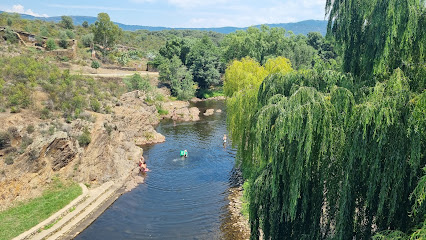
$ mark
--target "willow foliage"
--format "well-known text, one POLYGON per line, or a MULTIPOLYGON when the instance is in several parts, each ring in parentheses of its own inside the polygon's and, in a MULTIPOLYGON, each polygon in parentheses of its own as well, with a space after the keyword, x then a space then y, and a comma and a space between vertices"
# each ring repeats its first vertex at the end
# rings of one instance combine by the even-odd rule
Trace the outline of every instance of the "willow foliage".
POLYGON ((286 73, 292 70, 291 65, 289 60, 283 57, 276 57, 278 58, 269 59, 263 67, 257 62, 250 58, 244 58, 240 61, 235 60, 227 69, 225 74, 224 89, 225 95, 228 96, 227 106, 228 112, 227 122, 233 144, 239 146, 238 150, 240 159, 242 159, 243 154, 249 154, 250 152, 246 147, 245 143, 249 137, 249 127, 252 119, 257 108, 257 94, 259 86, 263 80, 268 74, 277 72, 286 73))
MULTIPOLYGON (((337 86, 350 82, 350 76, 337 73, 308 71, 304 72, 293 72, 285 75, 275 74, 268 76, 259 88, 258 100, 259 108, 250 127, 250 132, 246 148, 251 155, 243 157, 243 166, 249 166, 255 169, 251 178, 250 219, 253 240, 259 238, 261 228, 264 239, 322 239, 326 238, 347 239, 369 239, 376 230, 394 229, 407 231, 419 221, 410 215, 411 208, 415 200, 410 198, 422 173, 420 169, 426 164, 424 157, 425 138, 422 131, 426 115, 417 112, 424 111, 423 94, 412 99, 409 81, 398 68, 388 80, 373 87, 370 94, 358 103, 355 102, 352 92, 346 88, 337 86)), ((417 187, 416 196, 425 196, 423 187, 417 187)))
MULTIPOLYGON (((326 0, 326 12, 329 16, 328 33, 334 36, 337 41, 342 45, 344 53, 344 71, 350 72, 364 80, 368 79, 373 80, 372 75, 385 75, 389 76, 395 68, 399 67, 405 69, 415 68, 424 66, 426 37, 424 33, 425 19, 425 4, 424 0, 326 0)), ((369 82, 374 84, 374 80, 369 82)))

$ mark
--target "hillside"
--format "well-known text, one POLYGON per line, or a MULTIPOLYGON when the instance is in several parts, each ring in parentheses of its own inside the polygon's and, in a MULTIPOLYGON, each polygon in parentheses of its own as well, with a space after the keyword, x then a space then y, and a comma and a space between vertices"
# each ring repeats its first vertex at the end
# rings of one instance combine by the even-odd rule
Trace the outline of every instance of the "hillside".
MULTIPOLYGON (((296 34, 303 34, 305 35, 310 32, 319 32, 325 37, 327 26, 327 21, 323 20, 307 20, 303 21, 292 23, 265 24, 271 27, 281 27, 296 34)), ((155 26, 126 25, 121 23, 115 22, 118 26, 124 30, 129 31, 143 30, 156 31, 169 30, 173 29, 180 30, 192 30, 211 31, 226 34, 234 32, 238 30, 246 30, 248 27, 241 28, 237 27, 231 27, 209 28, 174 28, 155 26)), ((59 22, 62 18, 60 16, 48 17, 37 17, 29 15, 24 14, 20 14, 23 19, 27 19, 32 20, 37 19, 47 21, 59 22)), ((73 20, 75 25, 81 25, 85 20, 90 24, 95 22, 97 18, 88 16, 71 16, 73 20)), ((262 25, 257 25, 254 27, 259 27, 262 25)))

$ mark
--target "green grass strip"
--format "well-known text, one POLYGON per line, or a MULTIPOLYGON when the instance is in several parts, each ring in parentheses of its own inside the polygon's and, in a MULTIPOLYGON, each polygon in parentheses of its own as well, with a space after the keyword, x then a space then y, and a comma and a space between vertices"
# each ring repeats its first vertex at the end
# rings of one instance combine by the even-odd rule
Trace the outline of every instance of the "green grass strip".
POLYGON ((18 205, 0 213, 0 240, 4 240, 13 238, 26 231, 43 221, 64 207, 77 197, 82 194, 82 188, 76 183, 66 185, 58 180, 54 180, 54 185, 50 189, 45 191, 41 197, 17 204, 18 205))

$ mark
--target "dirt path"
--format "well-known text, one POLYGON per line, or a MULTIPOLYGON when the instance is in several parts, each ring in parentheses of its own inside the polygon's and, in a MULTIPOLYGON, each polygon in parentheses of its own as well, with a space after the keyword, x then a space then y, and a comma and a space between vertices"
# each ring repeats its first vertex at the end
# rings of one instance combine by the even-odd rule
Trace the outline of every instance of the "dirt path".
POLYGON ((158 76, 158 73, 154 72, 140 71, 122 71, 124 72, 106 73, 87 73, 81 74, 85 76, 100 77, 122 77, 131 76, 136 73, 137 73, 143 76, 145 75, 154 76, 158 76))

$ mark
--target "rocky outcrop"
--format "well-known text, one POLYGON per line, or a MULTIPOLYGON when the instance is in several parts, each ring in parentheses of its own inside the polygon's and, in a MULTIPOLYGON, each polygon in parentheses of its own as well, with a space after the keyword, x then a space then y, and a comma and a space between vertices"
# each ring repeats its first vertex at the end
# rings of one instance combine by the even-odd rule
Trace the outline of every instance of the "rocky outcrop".
POLYGON ((205 116, 210 116, 214 114, 215 110, 213 109, 208 109, 202 114, 205 116))
POLYGON ((5 131, 12 126, 16 127, 17 136, 10 144, 16 153, 13 153, 13 164, 7 165, 5 159, 9 154, 0 156, 0 204, 0 210, 6 208, 14 202, 39 196, 52 180, 54 176, 73 180, 77 182, 87 183, 93 186, 97 186, 109 181, 115 181, 119 179, 126 179, 130 175, 134 176, 129 180, 135 185, 144 179, 131 171, 137 168, 137 162, 143 154, 142 145, 165 141, 165 137, 155 131, 154 127, 160 122, 156 107, 145 102, 143 94, 139 92, 132 92, 123 95, 117 102, 117 106, 113 108, 111 114, 104 114, 89 112, 81 114, 82 118, 68 123, 61 119, 53 120, 42 120, 34 113, 30 111, 23 111, 17 114, 0 114, 0 120, 3 124, 0 130, 5 131), (91 140, 89 146, 80 146, 78 140, 84 131, 89 131, 91 140), (26 135, 34 141, 23 150, 22 146, 22 138, 26 135), (27 133, 27 127, 30 123, 34 129, 34 133, 27 133))
POLYGON ((198 108, 194 107, 188 107, 190 106, 189 102, 181 101, 176 101, 172 102, 169 102, 162 105, 163 108, 168 111, 168 114, 164 115, 163 118, 168 118, 177 121, 197 121, 201 118, 199 116, 200 112, 198 108))
POLYGON ((75 139, 74 141, 68 138, 69 139, 56 139, 49 145, 45 154, 45 157, 50 159, 52 170, 57 171, 66 166, 71 162, 73 161, 78 152, 75 145, 75 139))

